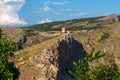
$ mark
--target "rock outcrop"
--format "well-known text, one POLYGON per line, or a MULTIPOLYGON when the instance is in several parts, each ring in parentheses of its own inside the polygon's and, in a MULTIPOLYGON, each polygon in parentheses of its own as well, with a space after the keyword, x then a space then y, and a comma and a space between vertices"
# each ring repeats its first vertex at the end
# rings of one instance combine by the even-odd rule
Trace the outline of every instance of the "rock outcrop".
POLYGON ((18 49, 21 49, 26 47, 31 46, 35 44, 37 44, 45 40, 47 40, 47 38, 38 33, 40 32, 37 31, 30 30, 28 29, 14 28, 2 28, 3 34, 3 38, 6 39, 14 40, 14 41, 18 42, 18 49))
POLYGON ((37 44, 45 40, 46 40, 48 39, 38 33, 37 31, 30 30, 24 29, 26 30, 22 30, 24 31, 24 35, 21 36, 18 41, 18 50, 23 48, 26 47, 36 44, 37 44))
POLYGON ((114 14, 109 16, 108 16, 98 19, 101 20, 111 22, 120 22, 120 15, 114 14))
POLYGON ((120 22, 120 15, 115 15, 115 14, 111 16, 112 20, 115 22, 120 22))
POLYGON ((29 80, 70 80, 72 77, 69 75, 68 70, 74 69, 73 68, 72 62, 78 60, 79 58, 83 58, 85 56, 82 52, 83 48, 83 46, 73 38, 71 37, 67 37, 63 39, 57 39, 59 40, 55 43, 54 43, 48 47, 43 50, 42 54, 38 54, 37 56, 33 56, 28 60, 30 61, 26 63, 28 64, 25 68, 30 70, 22 71, 22 68, 20 72, 21 72, 21 74, 19 80, 24 80, 22 79, 29 80))

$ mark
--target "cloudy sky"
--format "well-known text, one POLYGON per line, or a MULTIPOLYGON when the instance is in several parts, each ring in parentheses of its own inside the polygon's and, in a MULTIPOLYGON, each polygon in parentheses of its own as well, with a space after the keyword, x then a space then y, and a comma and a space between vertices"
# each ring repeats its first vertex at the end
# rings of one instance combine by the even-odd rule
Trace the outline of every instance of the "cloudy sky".
POLYGON ((24 26, 28 25, 41 24, 47 22, 57 21, 73 19, 80 18, 91 17, 104 15, 119 14, 120 14, 120 0, 0 0, 0 25, 11 26, 24 26))

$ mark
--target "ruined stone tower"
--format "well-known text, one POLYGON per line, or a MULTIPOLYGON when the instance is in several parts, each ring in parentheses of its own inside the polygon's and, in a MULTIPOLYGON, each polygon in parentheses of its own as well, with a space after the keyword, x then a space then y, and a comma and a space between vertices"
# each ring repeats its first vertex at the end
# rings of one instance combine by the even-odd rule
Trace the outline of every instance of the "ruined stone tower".
POLYGON ((61 30, 62 34, 66 33, 66 28, 64 27, 62 27, 62 32, 61 30))

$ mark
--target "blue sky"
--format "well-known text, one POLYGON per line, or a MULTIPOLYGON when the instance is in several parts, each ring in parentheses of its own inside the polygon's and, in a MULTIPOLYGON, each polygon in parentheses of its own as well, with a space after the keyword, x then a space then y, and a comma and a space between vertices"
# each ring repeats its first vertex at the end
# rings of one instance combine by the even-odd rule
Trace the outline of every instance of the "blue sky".
POLYGON ((0 14, 0 25, 18 26, 24 26, 28 25, 41 24, 47 22, 57 21, 73 19, 80 18, 90 17, 99 16, 115 14, 120 14, 120 4, 119 6, 120 0, 0 0, 0 12, 3 12, 1 13, 0 14))

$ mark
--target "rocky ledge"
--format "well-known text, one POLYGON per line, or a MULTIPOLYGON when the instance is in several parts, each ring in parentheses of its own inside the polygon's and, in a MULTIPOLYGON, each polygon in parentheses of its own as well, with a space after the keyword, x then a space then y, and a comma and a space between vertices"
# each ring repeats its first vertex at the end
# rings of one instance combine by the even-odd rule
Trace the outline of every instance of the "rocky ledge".
POLYGON ((38 54, 36 57, 36 55, 31 57, 24 68, 27 68, 24 70, 21 69, 21 74, 19 80, 24 80, 22 79, 27 80, 70 80, 72 77, 69 75, 68 70, 72 69, 73 67, 72 62, 78 60, 79 58, 83 58, 85 55, 82 53, 83 47, 81 44, 72 37, 66 37, 62 39, 57 39, 59 40, 55 43, 54 43, 48 47, 46 47, 41 53, 43 54, 38 54))

